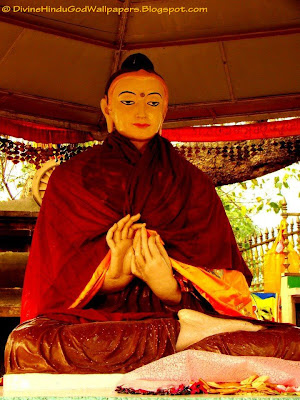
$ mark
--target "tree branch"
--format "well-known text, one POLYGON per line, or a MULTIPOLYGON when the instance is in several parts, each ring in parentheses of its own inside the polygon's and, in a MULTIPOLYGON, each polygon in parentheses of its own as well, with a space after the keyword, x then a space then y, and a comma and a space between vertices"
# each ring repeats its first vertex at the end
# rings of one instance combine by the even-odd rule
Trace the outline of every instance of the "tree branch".
POLYGON ((1 181, 3 185, 7 191, 8 194, 11 200, 13 200, 13 196, 5 179, 5 174, 6 164, 4 167, 4 162, 2 158, 1 159, 1 181))

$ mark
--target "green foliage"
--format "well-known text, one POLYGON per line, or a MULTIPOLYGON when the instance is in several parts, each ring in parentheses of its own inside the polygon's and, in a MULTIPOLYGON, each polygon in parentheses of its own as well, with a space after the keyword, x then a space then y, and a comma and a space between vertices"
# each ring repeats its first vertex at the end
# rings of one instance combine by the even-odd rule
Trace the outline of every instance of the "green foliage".
MULTIPOLYGON (((284 192, 299 187, 300 177, 300 163, 296 163, 279 171, 248 181, 225 186, 217 188, 218 193, 223 203, 226 212, 230 221, 238 242, 242 243, 244 239, 258 233, 258 229, 253 223, 251 218, 253 215, 273 212, 278 215, 281 211, 284 200, 284 192)), ((295 197, 300 197, 300 191, 294 194, 295 197)))
POLYGON ((223 204, 224 208, 233 230, 236 239, 238 243, 243 243, 246 238, 248 238, 258 232, 258 228, 256 227, 247 213, 247 208, 243 205, 241 206, 237 204, 236 200, 236 196, 235 192, 227 193, 221 187, 217 187, 217 191, 223 204))
POLYGON ((27 186, 30 179, 34 174, 37 168, 32 164, 26 162, 24 163, 19 163, 15 164, 11 161, 7 160, 5 153, 0 153, 0 200, 12 200, 20 198, 27 186))

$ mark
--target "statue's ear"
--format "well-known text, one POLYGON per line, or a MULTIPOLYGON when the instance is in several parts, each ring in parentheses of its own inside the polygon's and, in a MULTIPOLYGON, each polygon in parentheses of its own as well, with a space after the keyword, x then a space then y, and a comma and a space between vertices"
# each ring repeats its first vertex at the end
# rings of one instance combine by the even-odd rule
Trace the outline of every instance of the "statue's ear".
POLYGON ((103 113, 105 117, 107 125, 107 129, 109 133, 113 132, 114 128, 114 125, 113 120, 111 116, 110 111, 107 100, 107 96, 105 96, 105 97, 101 99, 100 106, 103 113))
POLYGON ((164 109, 163 119, 160 126, 158 133, 161 137, 162 134, 162 130, 163 122, 166 116, 168 108, 168 107, 167 105, 165 111, 164 109))

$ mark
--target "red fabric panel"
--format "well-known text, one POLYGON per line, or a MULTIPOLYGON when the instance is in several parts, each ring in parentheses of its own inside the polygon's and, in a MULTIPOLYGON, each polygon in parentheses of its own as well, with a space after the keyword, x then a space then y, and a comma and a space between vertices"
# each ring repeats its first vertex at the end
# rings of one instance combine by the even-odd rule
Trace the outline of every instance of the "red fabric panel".
POLYGON ((18 138, 22 138, 29 141, 33 141, 39 143, 51 143, 55 144, 70 143, 81 143, 94 140, 92 136, 89 133, 81 131, 57 128, 46 125, 38 124, 26 121, 21 120, 17 120, 1 117, 0 118, 0 134, 7 135, 18 138))
POLYGON ((164 129, 161 135, 171 141, 190 142, 188 141, 197 142, 206 142, 229 141, 236 141, 257 139, 272 138, 291 136, 296 136, 300 134, 300 118, 275 122, 257 123, 244 125, 226 126, 198 127, 192 127, 168 129, 164 129))
MULTIPOLYGON (((225 126, 199 127, 191 127, 167 129, 163 129, 162 136, 171 141, 179 141, 186 142, 190 141, 199 142, 231 141, 257 139, 282 137, 289 136, 297 136, 300 132, 300 118, 276 122, 247 124, 249 125, 225 126)), ((0 117, 0 134, 21 138, 39 143, 51 143, 55 144, 68 143, 81 143, 93 140, 93 137, 89 133, 75 130, 61 129, 53 127, 20 120, 16 120, 0 117)))

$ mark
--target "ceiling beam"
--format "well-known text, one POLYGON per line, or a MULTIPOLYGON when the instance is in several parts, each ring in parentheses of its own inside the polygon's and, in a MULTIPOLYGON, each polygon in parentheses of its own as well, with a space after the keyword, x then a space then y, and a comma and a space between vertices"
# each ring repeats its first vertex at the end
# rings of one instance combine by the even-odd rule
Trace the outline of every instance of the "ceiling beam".
POLYGON ((245 32, 229 34, 208 36, 204 36, 193 38, 174 40, 159 41, 151 42, 129 43, 126 44, 125 49, 129 51, 139 49, 159 47, 181 46, 190 45, 214 42, 223 42, 228 41, 248 39, 261 38, 275 36, 289 35, 294 34, 300 33, 300 26, 290 27, 280 29, 261 31, 245 32))
MULTIPOLYGON (((212 102, 193 103, 180 105, 170 105, 168 111, 164 125, 165 127, 186 126, 193 124, 218 123, 229 121, 253 120, 293 116, 300 116, 300 94, 282 95, 212 102)), ((5 116, 9 118, 17 118, 48 125, 70 129, 80 130, 98 134, 105 131, 105 125, 104 121, 99 121, 100 110, 96 107, 56 100, 39 96, 31 95, 0 89, 0 116, 5 116), (51 115, 54 108, 56 112, 51 115), (31 110, 36 110, 34 114, 31 110)))
POLYGON ((260 101, 264 101, 264 102, 272 100, 297 100, 300 108, 300 93, 290 93, 292 94, 279 95, 275 95, 256 97, 247 98, 231 100, 225 100, 206 102, 188 103, 186 104, 170 105, 168 110, 173 109, 171 110, 177 109, 175 110, 183 109, 183 110, 187 109, 203 107, 209 107, 228 104, 242 103, 246 102, 248 103, 260 101))
MULTIPOLYGON (((8 118, 16 120, 21 120, 34 123, 46 125, 53 127, 64 129, 76 130, 85 132, 90 133, 100 133, 96 126, 69 121, 60 120, 37 115, 33 115, 29 114, 13 112, 12 111, 0 110, 0 117, 8 118)), ((1 131, 1 124, 0 129, 1 131)))
POLYGON ((266 119, 275 118, 300 117, 300 93, 295 94, 279 95, 251 98, 202 103, 196 103, 177 105, 171 105, 168 110, 164 125, 167 128, 178 127, 218 123, 231 122, 266 120, 266 119))
POLYGON ((79 110, 91 113, 99 112, 99 108, 87 105, 80 104, 51 98, 25 93, 12 91, 12 90, 0 88, 0 105, 3 101, 2 99, 6 100, 12 98, 12 97, 19 98, 23 100, 27 100, 38 101, 39 103, 52 104, 58 107, 64 107, 70 109, 79 110))
POLYGON ((273 112, 262 112, 251 114, 253 113, 243 113, 231 115, 229 114, 227 115, 211 116, 200 118, 192 118, 178 119, 173 121, 169 120, 165 121, 162 128, 176 128, 185 127, 200 126, 220 124, 230 123, 234 123, 246 121, 255 121, 257 122, 266 121, 270 119, 285 118, 300 118, 300 109, 297 110, 285 110, 273 112))
MULTIPOLYGON (((284 28, 261 31, 257 31, 234 33, 221 35, 203 36, 185 39, 149 42, 129 43, 123 43, 123 51, 129 51, 137 49, 155 47, 159 47, 180 46, 213 42, 220 42, 247 39, 295 34, 300 32, 300 26, 290 26, 284 28)), ((0 21, 11 24, 23 27, 23 28, 41 31, 45 33, 70 39, 92 44, 98 46, 118 50, 118 43, 106 41, 79 34, 76 34, 60 28, 54 28, 32 22, 29 22, 24 19, 18 18, 15 15, 0 13, 0 21)), ((127 13, 122 13, 126 15, 127 13)))
POLYGON ((59 28, 54 28, 46 26, 16 18, 15 16, 11 16, 7 14, 0 14, 0 22, 3 22, 22 27, 28 29, 39 31, 48 34, 66 38, 91 44, 98 46, 107 48, 112 49, 116 49, 116 45, 114 43, 97 39, 82 35, 73 33, 59 28))
MULTIPOLYGON (((122 13, 119 20, 118 32, 118 36, 117 40, 116 49, 114 52, 113 60, 111 70, 111 75, 117 71, 119 69, 121 57, 124 46, 125 36, 127 28, 128 17, 129 13, 122 13)), ((125 8, 130 8, 131 2, 131 0, 125 0, 125 2, 123 6, 125 8)))
POLYGON ((219 42, 219 47, 221 54, 223 65, 224 70, 226 77, 228 88, 230 95, 231 100, 233 100, 234 102, 235 98, 232 83, 229 70, 226 54, 223 42, 219 42))

